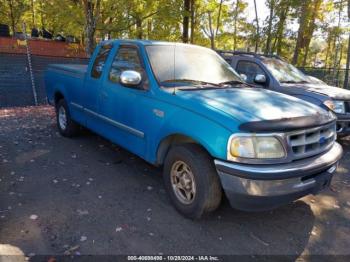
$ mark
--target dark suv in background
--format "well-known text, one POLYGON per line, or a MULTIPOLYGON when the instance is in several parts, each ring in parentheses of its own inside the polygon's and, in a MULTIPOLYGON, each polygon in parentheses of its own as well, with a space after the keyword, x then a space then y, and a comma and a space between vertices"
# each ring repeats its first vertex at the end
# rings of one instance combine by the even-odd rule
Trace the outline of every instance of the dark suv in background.
POLYGON ((330 86, 314 77, 308 76, 292 65, 288 63, 279 57, 274 55, 265 55, 247 52, 233 51, 226 51, 216 50, 241 76, 247 83, 259 87, 261 87, 296 97, 333 111, 336 115, 338 119, 337 124, 337 129, 338 135, 343 136, 350 135, 350 91, 340 88, 330 86))

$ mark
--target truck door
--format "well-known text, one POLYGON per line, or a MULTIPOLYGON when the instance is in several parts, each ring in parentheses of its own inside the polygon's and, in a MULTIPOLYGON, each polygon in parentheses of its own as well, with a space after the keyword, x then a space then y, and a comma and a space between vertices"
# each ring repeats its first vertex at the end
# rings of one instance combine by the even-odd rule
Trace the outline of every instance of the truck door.
POLYGON ((95 115, 98 111, 98 105, 99 101, 98 97, 100 93, 101 83, 102 76, 105 64, 112 47, 110 44, 101 46, 96 55, 90 59, 95 59, 91 67, 89 67, 85 81, 84 87, 82 93, 84 104, 82 105, 86 114, 87 123, 86 124, 88 128, 94 129, 96 126, 96 119, 95 115))
POLYGON ((254 85, 258 87, 268 87, 269 81, 268 75, 264 72, 264 71, 257 63, 249 61, 243 60, 239 60, 236 66, 236 71, 241 75, 245 75, 246 77, 246 82, 250 84, 254 85), (266 81, 260 82, 257 81, 257 76, 264 76, 266 81))
POLYGON ((140 119, 144 108, 142 108, 149 94, 147 89, 148 83, 147 76, 145 72, 143 63, 137 45, 128 44, 126 45, 121 45, 117 47, 110 66, 104 77, 101 89, 99 108, 99 113, 104 120, 103 135, 107 137, 114 142, 126 148, 132 152, 141 156, 145 155, 146 146, 144 124, 145 119, 140 119), (119 82, 121 73, 126 70, 133 70, 139 72, 142 76, 141 86, 133 87, 124 86, 119 82))

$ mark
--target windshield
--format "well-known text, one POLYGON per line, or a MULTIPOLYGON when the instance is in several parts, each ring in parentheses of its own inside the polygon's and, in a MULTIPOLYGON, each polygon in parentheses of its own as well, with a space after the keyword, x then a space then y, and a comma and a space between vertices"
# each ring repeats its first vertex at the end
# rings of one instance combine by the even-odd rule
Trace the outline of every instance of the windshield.
POLYGON ((292 65, 285 62, 281 60, 273 58, 267 58, 263 60, 263 62, 268 69, 277 80, 281 83, 306 83, 310 82, 310 79, 303 73, 298 69, 292 65))
POLYGON ((198 85, 202 85, 206 84, 215 86, 226 83, 243 82, 240 77, 228 63, 212 50, 206 48, 189 45, 177 44, 173 45, 156 45, 146 46, 146 50, 155 76, 160 84, 165 87, 178 86, 187 84, 198 85))

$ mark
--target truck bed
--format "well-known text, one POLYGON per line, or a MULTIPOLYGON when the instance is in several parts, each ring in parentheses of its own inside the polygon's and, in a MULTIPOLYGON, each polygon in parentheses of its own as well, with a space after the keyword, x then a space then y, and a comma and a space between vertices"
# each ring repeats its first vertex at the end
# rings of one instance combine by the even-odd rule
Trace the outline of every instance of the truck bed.
POLYGON ((45 74, 45 86, 49 104, 54 104, 55 93, 59 90, 65 94, 70 94, 66 97, 77 97, 83 86, 85 77, 87 70, 88 65, 84 64, 50 64, 45 74))
POLYGON ((50 64, 49 67, 50 69, 54 69, 62 71, 70 72, 71 73, 84 75, 86 73, 88 64, 50 64))

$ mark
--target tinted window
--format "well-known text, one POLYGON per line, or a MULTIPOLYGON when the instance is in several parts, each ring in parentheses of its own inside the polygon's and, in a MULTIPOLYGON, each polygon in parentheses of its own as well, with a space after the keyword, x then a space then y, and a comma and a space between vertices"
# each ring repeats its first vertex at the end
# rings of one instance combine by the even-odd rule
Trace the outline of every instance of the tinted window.
POLYGON ((247 78, 246 82, 251 84, 255 84, 254 80, 256 76, 256 75, 260 74, 265 75, 264 71, 262 70, 260 66, 255 63, 247 61, 240 61, 237 66, 236 69, 239 74, 243 74, 247 76, 247 78))
POLYGON ((109 75, 109 79, 113 82, 119 82, 121 73, 127 70, 131 70, 139 72, 143 77, 144 75, 144 70, 143 70, 137 48, 131 47, 121 47, 118 51, 113 61, 109 75))
POLYGON ((95 60, 92 68, 91 75, 94 78, 98 78, 102 75, 103 69, 104 66, 109 54, 111 47, 110 45, 106 45, 101 47, 95 60))

